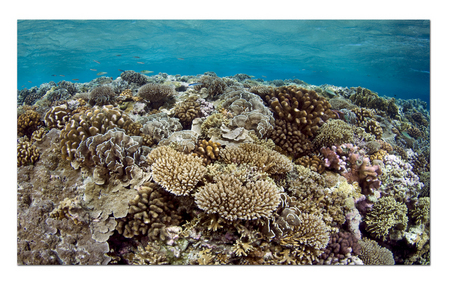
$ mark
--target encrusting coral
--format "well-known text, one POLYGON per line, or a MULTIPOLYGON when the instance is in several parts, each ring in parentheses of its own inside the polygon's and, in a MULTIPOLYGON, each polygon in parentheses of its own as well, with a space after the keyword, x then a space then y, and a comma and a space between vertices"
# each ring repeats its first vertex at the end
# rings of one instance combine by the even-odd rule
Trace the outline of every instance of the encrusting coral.
POLYGON ((280 194, 275 184, 268 181, 263 180, 243 182, 233 175, 229 174, 215 176, 215 183, 209 183, 199 188, 198 192, 194 194, 195 201, 198 207, 209 214, 217 213, 222 217, 229 220, 236 220, 238 219, 251 220, 263 217, 269 217, 271 213, 275 210, 280 203, 280 194))
POLYGON ((206 168, 203 164, 203 159, 201 158, 179 152, 167 146, 160 146, 150 152, 147 157, 150 165, 151 165, 152 177, 155 182, 161 185, 164 189, 177 196, 184 195, 188 195, 202 178, 206 172, 206 168))
POLYGON ((175 198, 161 188, 155 183, 148 182, 141 185, 137 190, 138 194, 134 199, 129 202, 129 209, 128 214, 125 218, 119 219, 116 228, 120 234, 127 238, 131 238, 137 236, 148 236, 149 239, 154 240, 165 240, 167 233, 165 228, 172 225, 179 225, 181 222, 181 216, 177 214, 176 210, 177 208, 175 198))
POLYGON ((367 213, 364 221, 367 225, 366 231, 368 231, 377 238, 379 238, 386 241, 388 237, 398 236, 398 234, 394 234, 405 230, 407 226, 408 221, 407 212, 407 208, 405 204, 397 202, 393 197, 382 197, 373 205, 372 210, 367 213))
POLYGON ((232 163, 239 164, 248 164, 259 167, 261 170, 270 174, 280 174, 285 173, 292 170, 293 166, 292 162, 285 156, 277 152, 268 149, 260 145, 243 143, 238 146, 228 146, 220 151, 219 155, 221 160, 228 164, 232 163))
POLYGON ((388 248, 380 247, 376 241, 366 238, 364 238, 358 242, 361 247, 361 253, 359 256, 365 265, 394 265, 395 263, 394 258, 392 253, 388 248))

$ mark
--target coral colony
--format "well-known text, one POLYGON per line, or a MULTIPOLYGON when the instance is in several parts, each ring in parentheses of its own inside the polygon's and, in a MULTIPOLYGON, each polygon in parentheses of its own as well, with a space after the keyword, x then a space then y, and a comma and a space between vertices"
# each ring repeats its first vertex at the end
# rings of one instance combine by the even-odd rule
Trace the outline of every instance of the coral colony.
POLYGON ((429 113, 424 102, 383 97, 363 87, 344 88, 329 85, 313 86, 300 80, 266 81, 241 74, 230 77, 219 77, 213 72, 192 76, 160 74, 149 76, 132 71, 124 71, 119 78, 101 77, 87 83, 53 82, 18 91, 17 146, 18 186, 18 264, 33 265, 64 264, 73 265, 118 264, 227 265, 246 264, 381 265, 430 263, 430 178, 429 113))

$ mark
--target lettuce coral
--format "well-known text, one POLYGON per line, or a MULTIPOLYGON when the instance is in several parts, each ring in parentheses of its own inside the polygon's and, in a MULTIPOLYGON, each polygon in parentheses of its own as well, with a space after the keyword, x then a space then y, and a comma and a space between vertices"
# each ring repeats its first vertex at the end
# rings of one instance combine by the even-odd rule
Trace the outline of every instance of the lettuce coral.
POLYGON ((198 192, 194 194, 195 202, 199 208, 205 211, 209 214, 217 213, 222 217, 229 220, 236 220, 238 219, 251 220, 263 217, 269 217, 271 213, 275 210, 280 203, 280 194, 275 184, 268 181, 263 180, 243 182, 233 175, 229 174, 220 175, 215 178, 215 183, 209 183, 199 188, 198 192))

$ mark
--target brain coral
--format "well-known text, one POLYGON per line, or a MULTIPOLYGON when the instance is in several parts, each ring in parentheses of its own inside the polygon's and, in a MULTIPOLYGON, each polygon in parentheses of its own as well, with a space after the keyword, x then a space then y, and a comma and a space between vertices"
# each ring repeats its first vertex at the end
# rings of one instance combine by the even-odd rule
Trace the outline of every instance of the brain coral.
POLYGON ((317 148, 328 147, 345 143, 353 143, 354 132, 355 130, 354 126, 350 125, 345 122, 341 120, 335 119, 331 119, 326 122, 320 127, 318 135, 315 138, 313 142, 317 148))
POLYGON ((92 105, 98 105, 100 106, 109 104, 113 101, 115 94, 112 88, 108 86, 98 86, 91 91, 89 95, 89 103, 92 105))
POLYGON ((293 165, 291 161, 285 156, 279 153, 266 148, 261 145, 253 144, 249 144, 245 143, 238 146, 228 146, 220 151, 219 156, 224 162, 228 164, 233 163, 240 164, 244 163, 256 166, 266 172, 270 174, 278 174, 285 173, 293 169, 293 165))
POLYGON ((407 208, 405 204, 397 202, 393 197, 382 197, 373 205, 372 210, 367 213, 364 221, 367 225, 366 231, 368 231, 377 238, 382 238, 380 239, 385 240, 390 236, 398 235, 394 232, 400 232, 406 230, 407 225, 408 221, 407 212, 407 208))
POLYGON ((364 238, 358 242, 361 247, 361 253, 359 256, 365 265, 394 265, 395 263, 392 252, 388 248, 380 247, 377 242, 367 238, 364 238))
POLYGON ((98 134, 105 134, 110 129, 117 127, 122 128, 126 130, 133 122, 127 115, 117 108, 110 105, 101 107, 95 106, 91 109, 86 110, 71 116, 61 131, 60 136, 61 152, 64 159, 73 160, 77 148, 81 141, 85 140, 89 137, 98 134))
POLYGON ((176 212, 176 200, 169 193, 158 187, 158 185, 154 183, 145 183, 137 189, 138 194, 134 199, 130 201, 128 214, 124 219, 119 219, 116 228, 120 234, 127 238, 131 238, 135 236, 143 235, 147 235, 151 240, 164 239, 166 235, 165 226, 178 225, 182 219, 176 212))
POLYGON ((187 195, 194 189, 197 184, 203 177, 206 172, 206 168, 203 164, 202 158, 184 154, 177 151, 167 146, 160 146, 152 151, 148 156, 148 161, 151 165, 152 175, 154 181, 162 186, 166 190, 175 195, 187 195))
POLYGON ((280 202, 280 194, 275 184, 265 180, 249 181, 245 184, 232 174, 223 174, 215 178, 216 183, 209 183, 199 188, 198 192, 194 194, 195 201, 198 207, 210 214, 218 213, 221 217, 230 220, 236 220, 238 219, 251 220, 263 217, 269 217, 272 212, 276 209, 280 202))
POLYGON ((135 175, 140 166, 147 166, 146 156, 150 150, 148 147, 142 146, 142 137, 131 137, 125 134, 125 130, 115 128, 108 131, 104 134, 99 134, 90 137, 80 143, 76 151, 76 159, 80 161, 83 165, 90 167, 95 165, 94 175, 94 179, 98 179, 97 184, 101 184, 105 183, 107 179, 119 179, 125 182, 131 180, 135 175))

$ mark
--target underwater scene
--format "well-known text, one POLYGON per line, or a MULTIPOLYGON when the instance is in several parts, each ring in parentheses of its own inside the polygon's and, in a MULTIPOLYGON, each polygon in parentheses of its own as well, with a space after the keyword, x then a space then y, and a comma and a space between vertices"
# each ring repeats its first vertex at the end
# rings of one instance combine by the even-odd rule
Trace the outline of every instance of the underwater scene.
POLYGON ((17 265, 430 265, 430 20, 17 20, 17 265))

